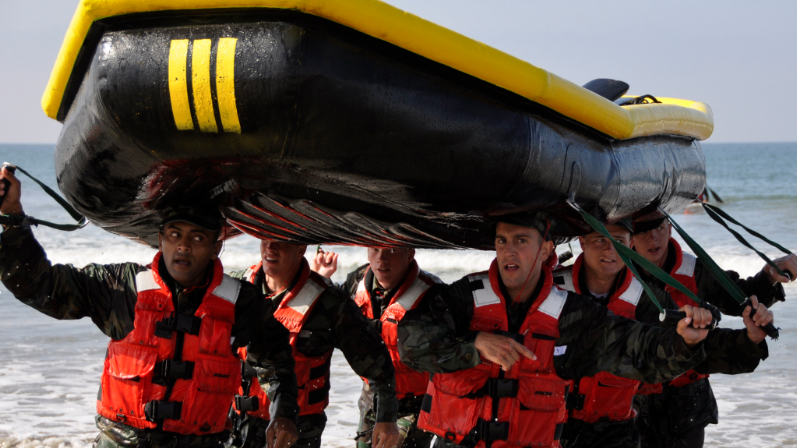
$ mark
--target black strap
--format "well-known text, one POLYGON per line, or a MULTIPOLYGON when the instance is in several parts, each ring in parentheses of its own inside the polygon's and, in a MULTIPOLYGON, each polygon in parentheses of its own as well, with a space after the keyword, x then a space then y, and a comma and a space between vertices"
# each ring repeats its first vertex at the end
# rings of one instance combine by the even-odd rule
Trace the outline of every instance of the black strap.
POLYGON ((234 400, 236 409, 241 412, 258 411, 259 409, 259 401, 257 396, 247 396, 235 395, 234 400))
POLYGON ((519 383, 517 379, 493 378, 487 380, 482 387, 475 391, 458 398, 476 399, 488 396, 495 399, 506 398, 515 398, 517 395, 519 387, 519 383))
POLYGON ((577 389, 568 395, 566 402, 566 410, 583 410, 586 396, 582 394, 577 393, 577 389))
POLYGON ((159 422, 166 419, 178 420, 181 418, 182 402, 170 401, 151 401, 145 405, 145 415, 148 421, 153 422, 159 422))
MULTIPOLYGON (((36 183, 51 197, 69 213, 72 218, 79 222, 76 224, 58 224, 28 216, 0 215, 0 224, 7 225, 22 225, 26 224, 41 225, 59 230, 70 232, 84 227, 88 224, 88 220, 73 207, 63 198, 52 189, 37 179, 22 168, 14 165, 6 164, 5 167, 13 173, 17 170, 24 174, 36 183)), ((7 188, 10 183, 4 179, 7 188)), ((0 203, 5 196, 1 196, 0 203)))
POLYGON ((727 230, 742 244, 755 252, 769 265, 774 268, 779 275, 791 279, 793 273, 787 273, 783 271, 768 257, 763 253, 758 250, 736 231, 728 226, 723 220, 723 218, 741 227, 754 236, 764 241, 788 255, 793 253, 776 242, 770 240, 761 234, 745 226, 733 218, 721 209, 703 202, 703 206, 708 215, 716 222, 723 226, 727 230))
POLYGON ((500 422, 486 421, 480 419, 477 423, 476 427, 478 428, 481 435, 481 441, 490 442, 500 440, 507 440, 509 435, 509 422, 500 422))
POLYGON ((564 423, 560 423, 556 425, 555 429, 554 440, 560 440, 563 432, 564 427, 564 423))
POLYGON ((171 339, 172 332, 178 332, 193 335, 198 335, 201 327, 202 319, 195 316, 178 313, 172 313, 170 316, 156 323, 155 335, 160 338, 171 339))
POLYGON ((179 379, 188 380, 192 378, 195 362, 168 360, 164 360, 156 366, 156 368, 160 378, 167 380, 174 379, 174 380, 179 379))

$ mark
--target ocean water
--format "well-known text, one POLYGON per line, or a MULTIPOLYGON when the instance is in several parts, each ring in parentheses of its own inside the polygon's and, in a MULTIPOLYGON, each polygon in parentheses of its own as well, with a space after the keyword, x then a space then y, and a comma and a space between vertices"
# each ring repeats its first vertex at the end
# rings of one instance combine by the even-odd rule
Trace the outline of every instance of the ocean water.
MULTIPOLYGON (((94 426, 95 400, 107 338, 89 321, 55 321, 19 303, 0 284, 0 447, 84 447, 90 445, 97 432, 94 426)), ((786 285, 787 302, 774 307, 777 325, 781 327, 781 339, 770 343, 770 356, 754 374, 739 376, 714 375, 711 380, 720 406, 720 424, 708 427, 706 447, 797 446, 797 286, 786 285)), ((723 208, 735 218, 793 250, 797 249, 797 197, 793 181, 797 167, 797 144, 705 144, 704 149, 708 166, 708 183, 725 201, 723 208)), ((128 261, 148 263, 155 251, 91 226, 70 234, 43 228, 34 231, 53 262, 82 266, 90 262, 109 263, 128 261)), ((351 447, 358 419, 357 402, 361 380, 350 369, 342 355, 335 353, 332 364, 331 404, 327 411, 329 419, 322 443, 326 447, 351 447)), ((678 221, 725 268, 753 276, 764 263, 701 212, 677 216, 678 221)), ((489 251, 421 251, 416 256, 422 268, 439 275, 444 281, 453 281, 468 273, 486 269, 493 257, 489 251)), ((21 166, 54 187, 53 145, 36 146, 0 145, 0 158, 21 166)), ((69 216, 29 180, 23 177, 23 204, 28 215, 59 222, 69 222, 69 216)), ((227 243, 221 258, 227 269, 245 268, 258 260, 258 241, 242 236, 227 243)), ((340 267, 332 280, 343 281, 346 273, 365 262, 365 248, 329 247, 325 249, 340 252, 340 267)), ((722 325, 741 328, 740 319, 725 318, 722 325)), ((770 256, 780 255, 761 243, 760 248, 770 256)), ((578 253, 577 241, 572 248, 578 253)))

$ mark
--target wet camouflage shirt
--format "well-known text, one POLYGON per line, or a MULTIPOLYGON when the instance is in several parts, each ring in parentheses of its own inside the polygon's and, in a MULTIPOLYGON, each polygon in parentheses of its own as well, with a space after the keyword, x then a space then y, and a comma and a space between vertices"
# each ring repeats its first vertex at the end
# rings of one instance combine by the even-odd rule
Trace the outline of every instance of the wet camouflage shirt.
MULTIPOLYGON (((746 329, 735 330, 720 327, 710 331, 703 343, 707 356, 706 360, 693 369, 699 373, 712 374, 736 374, 753 372, 757 367, 760 361, 768 357, 768 347, 765 340, 758 344, 753 343, 747 335, 746 329)), ((657 326, 661 325, 658 309, 644 291, 635 310, 634 319, 640 322, 657 326)), ((678 309, 677 305, 668 293, 657 286, 649 284, 661 306, 666 309, 678 309)), ((584 295, 602 306, 608 305, 609 298, 615 291, 614 287, 605 298, 597 298, 588 292, 584 295)), ((581 269, 578 281, 581 291, 589 291, 586 285, 585 269, 581 269)), ((628 269, 624 269, 618 277, 617 284, 622 284, 626 275, 631 275, 628 269)))
MULTIPOLYGON (((341 351, 356 374, 367 379, 374 390, 377 398, 377 422, 392 422, 396 420, 398 407, 395 389, 394 369, 389 353, 383 343, 380 335, 375 332, 354 302, 347 297, 338 288, 330 287, 324 291, 314 306, 302 327, 302 331, 297 339, 296 348, 302 354, 310 357, 319 356, 335 348, 341 351)), ((301 268, 286 289, 269 297, 275 308, 279 305, 289 290, 298 282, 301 268)), ((257 273, 254 283, 259 291, 265 291, 265 276, 262 270, 257 273)), ((232 277, 242 278, 244 273, 241 271, 230 273, 232 277)))
MULTIPOLYGON (((47 315, 60 320, 71 320, 89 317, 104 334, 115 340, 123 340, 134 327, 136 297, 136 273, 146 270, 146 266, 133 263, 126 263, 107 265, 91 264, 79 269, 71 265, 51 264, 30 229, 11 226, 0 235, 0 279, 19 301, 47 315)), ((243 282, 235 307, 235 321, 231 334, 234 339, 233 350, 248 345, 249 360, 271 371, 273 375, 262 384, 272 400, 272 415, 289 418, 294 421, 298 415, 296 379, 288 332, 273 316, 273 308, 254 287, 243 282)), ((171 290, 178 312, 193 315, 201 302, 207 287, 198 287, 188 291, 181 290, 169 276, 163 264, 159 272, 171 290)))
MULTIPOLYGON (((584 296, 569 292, 559 319, 559 336, 556 341, 556 347, 565 347, 564 354, 554 357, 554 364, 557 374, 564 379, 577 379, 604 371, 620 376, 650 383, 664 382, 701 363, 707 357, 702 344, 690 349, 673 328, 658 328, 618 316, 584 296)), ((418 308, 408 312, 399 324, 399 349, 403 362, 418 370, 439 373, 447 373, 474 367, 481 362, 474 343, 477 332, 470 331, 469 326, 474 313, 474 303, 469 280, 465 277, 449 286, 436 285, 429 289, 418 308)), ((508 307, 508 313, 522 312, 520 307, 508 307)), ((528 300, 537 300, 536 294, 528 300)))

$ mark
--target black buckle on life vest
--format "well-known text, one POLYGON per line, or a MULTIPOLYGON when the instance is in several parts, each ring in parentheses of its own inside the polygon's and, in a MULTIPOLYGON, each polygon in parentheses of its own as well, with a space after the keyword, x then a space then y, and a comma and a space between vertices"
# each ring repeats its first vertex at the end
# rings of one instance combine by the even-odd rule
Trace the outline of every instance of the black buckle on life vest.
POLYGON ((487 394, 492 398, 515 398, 518 392, 519 384, 518 379, 490 379, 487 383, 487 394))
POLYGON ((517 333, 512 333, 499 330, 496 330, 492 333, 499 335, 510 338, 522 345, 524 344, 525 336, 517 333))
POLYGON ((145 415, 148 421, 155 422, 166 419, 178 420, 181 418, 182 406, 182 402, 170 401, 150 401, 145 406, 145 415))
POLYGON ((176 331, 179 332, 192 335, 198 335, 200 330, 202 319, 195 316, 188 315, 177 313, 172 313, 170 316, 156 323, 155 336, 166 339, 171 339, 171 333, 176 331))
POLYGON ((499 440, 507 440, 509 433, 509 422, 498 422, 479 420, 476 427, 478 428, 481 440, 487 442, 499 440))
POLYGON ((566 410, 583 410, 586 396, 581 394, 575 393, 571 393, 567 395, 566 404, 566 410))
POLYGON ((187 380, 192 378, 194 367, 194 362, 184 362, 172 360, 165 360, 160 363, 159 370, 161 379, 180 379, 187 380))
POLYGON ((257 376, 257 372, 256 369, 247 362, 246 361, 242 361, 241 366, 241 373, 242 377, 247 378, 249 378, 257 376))
POLYGON ((234 398, 235 402, 235 406, 238 411, 242 412, 259 411, 259 402, 257 396, 248 396, 235 395, 234 398))

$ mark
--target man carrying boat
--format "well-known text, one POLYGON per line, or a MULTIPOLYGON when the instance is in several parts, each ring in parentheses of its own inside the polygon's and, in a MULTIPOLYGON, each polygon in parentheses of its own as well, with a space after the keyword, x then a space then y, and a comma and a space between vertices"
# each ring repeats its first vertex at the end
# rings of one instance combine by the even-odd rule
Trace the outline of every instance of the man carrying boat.
MULTIPOLYGON (((564 428, 561 443, 564 448, 598 448, 603 447, 632 448, 639 447, 641 440, 635 421, 636 412, 633 407, 633 400, 641 381, 622 378, 603 371, 595 375, 571 381, 568 403, 569 418, 564 428)), ((588 297, 616 314, 648 324, 659 325, 659 310, 645 293, 641 283, 623 263, 609 239, 597 231, 578 238, 583 252, 571 266, 560 268, 553 272, 553 282, 564 289, 588 297)), ((709 358, 694 369, 699 372, 735 374, 753 372, 761 359, 767 358, 766 333, 760 328, 771 320, 771 313, 762 305, 758 305, 753 319, 749 317, 750 309, 744 315, 745 330, 717 329, 709 333, 704 344, 709 358)), ((612 237, 627 247, 633 247, 633 224, 629 218, 606 227, 612 237)), ((669 294, 661 289, 652 287, 659 304, 665 308, 678 309, 669 294)))
MULTIPOLYGON (((638 397, 637 401, 641 411, 639 426, 642 432, 643 446, 656 447, 702 447, 707 424, 718 424, 718 408, 706 374, 690 371, 659 389, 654 389, 649 397, 638 397)), ((678 242, 671 237, 672 226, 662 218, 655 220, 635 223, 635 250, 646 259, 664 270, 702 299, 720 309, 722 313, 735 316, 741 315, 743 311, 739 305, 702 263, 694 256, 683 252, 678 242)), ((734 271, 725 271, 747 296, 755 295, 760 303, 768 307, 786 298, 781 284, 790 281, 766 264, 755 276, 743 279, 734 271)), ((667 290, 678 305, 695 305, 691 299, 642 270, 641 274, 646 282, 667 290)), ((797 257, 790 255, 773 261, 782 270, 797 272, 797 257)))
MULTIPOLYGON (((88 317, 110 338, 98 394, 96 422, 100 432, 94 443, 95 447, 175 448, 179 446, 218 447, 228 436, 228 410, 240 381, 240 363, 233 353, 237 348, 248 346, 250 363, 270 368, 274 404, 272 411, 276 417, 267 430, 268 447, 286 448, 296 440, 297 390, 287 331, 273 317, 272 308, 253 287, 224 275, 218 256, 222 243, 218 240, 223 220, 216 209, 177 207, 166 211, 159 234, 159 251, 149 266, 132 263, 109 265, 91 264, 80 270, 70 265, 51 265, 28 225, 7 226, 0 237, 0 277, 17 299, 39 311, 57 319, 68 320, 88 317)), ((0 182, 0 195, 4 198, 0 213, 10 215, 24 215, 20 199, 20 181, 4 167, 1 176, 10 182, 8 189, 0 182)))
POLYGON ((677 328, 659 328, 642 324, 614 314, 585 297, 561 290, 553 284, 551 267, 555 262, 554 244, 550 232, 555 223, 549 215, 541 213, 523 213, 502 218, 494 228, 496 257, 488 271, 467 276, 449 286, 435 285, 429 289, 417 308, 409 311, 398 326, 400 359, 412 368, 434 373, 421 409, 418 427, 437 434, 436 444, 458 444, 469 447, 558 446, 562 428, 567 416, 565 406, 569 381, 594 375, 602 371, 626 378, 653 383, 665 381, 699 364, 706 356, 702 343, 712 318, 708 310, 688 306, 683 308, 688 317, 679 322, 677 328))
MULTIPOLYGON (((376 423, 373 434, 374 448, 394 448, 399 434, 396 425, 397 404, 394 371, 390 356, 381 339, 351 300, 324 277, 312 271, 304 256, 307 246, 280 242, 264 239, 260 243, 261 261, 247 270, 231 274, 255 285, 258 290, 263 292, 276 309, 274 315, 290 332, 299 390, 298 402, 300 408, 298 421, 299 437, 296 446, 308 448, 319 448, 326 421, 324 410, 329 403, 330 361, 334 348, 341 350, 354 371, 368 380, 376 395, 376 423)), ((261 433, 269 421, 268 397, 258 388, 252 376, 261 376, 261 372, 249 371, 244 373, 242 392, 236 399, 235 446, 260 448, 261 433)))
MULTIPOLYGON (((417 421, 422 400, 427 388, 429 373, 412 370, 400 361, 397 345, 397 323, 401 321, 407 311, 416 307, 426 292, 432 285, 442 283, 436 276, 420 269, 414 257, 416 250, 409 248, 391 248, 369 247, 367 251, 368 263, 349 273, 342 287, 359 307, 362 313, 381 336, 390 353, 396 373, 396 390, 399 400, 397 421, 401 437, 396 447, 413 448, 428 447, 433 434, 417 429, 417 421)), ((376 419, 373 389, 368 381, 364 381, 361 396, 359 400, 360 420, 358 431, 358 448, 367 448, 371 446, 371 435, 376 419)))

